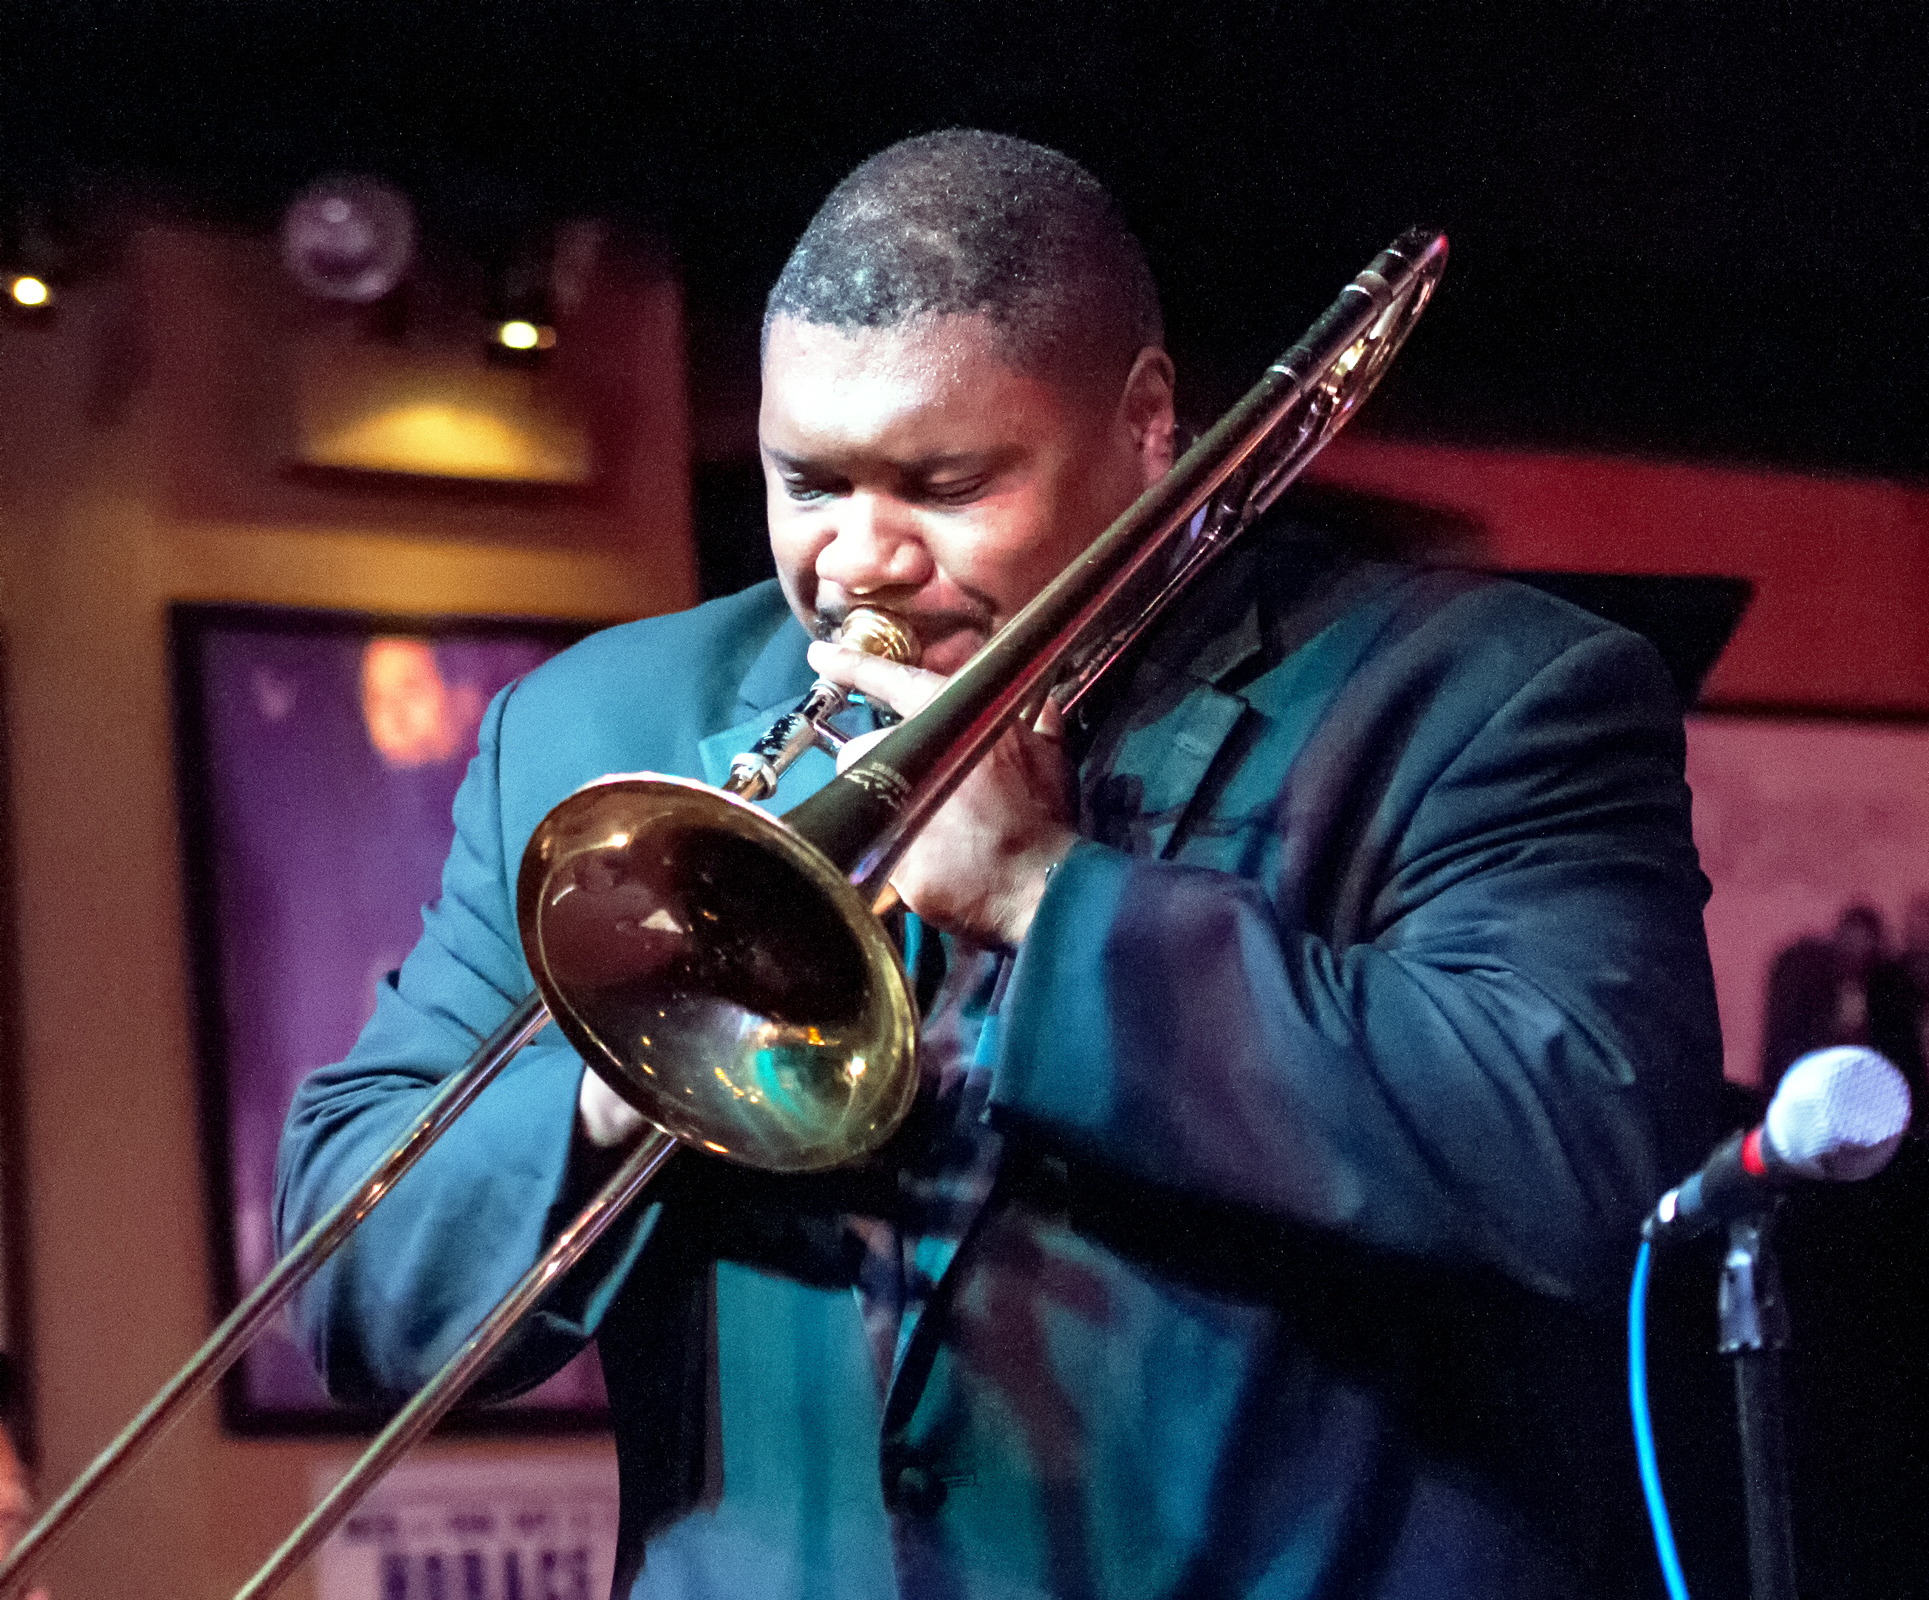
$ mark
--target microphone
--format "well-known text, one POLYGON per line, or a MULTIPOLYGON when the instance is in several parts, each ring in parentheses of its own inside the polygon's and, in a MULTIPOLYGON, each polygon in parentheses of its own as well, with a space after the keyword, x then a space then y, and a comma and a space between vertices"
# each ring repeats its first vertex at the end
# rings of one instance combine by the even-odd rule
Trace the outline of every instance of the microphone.
POLYGON ((1716 1225, 1765 1209, 1777 1192, 1798 1180, 1857 1181, 1871 1177, 1889 1162, 1909 1125, 1910 1093, 1902 1073, 1882 1055, 1860 1046, 1839 1046, 1808 1053, 1789 1067, 1760 1126, 1729 1136, 1697 1172, 1664 1195, 1642 1226, 1643 1237, 1658 1244, 1691 1238, 1716 1225))

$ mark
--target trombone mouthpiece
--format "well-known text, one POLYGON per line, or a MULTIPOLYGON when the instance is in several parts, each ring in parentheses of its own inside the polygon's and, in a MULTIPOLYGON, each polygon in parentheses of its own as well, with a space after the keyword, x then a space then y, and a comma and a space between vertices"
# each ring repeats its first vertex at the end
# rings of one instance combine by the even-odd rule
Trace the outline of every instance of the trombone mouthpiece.
POLYGON ((856 607, 849 612, 839 633, 837 643, 908 666, 916 666, 921 656, 921 646, 915 634, 906 626, 885 612, 869 607, 856 607))

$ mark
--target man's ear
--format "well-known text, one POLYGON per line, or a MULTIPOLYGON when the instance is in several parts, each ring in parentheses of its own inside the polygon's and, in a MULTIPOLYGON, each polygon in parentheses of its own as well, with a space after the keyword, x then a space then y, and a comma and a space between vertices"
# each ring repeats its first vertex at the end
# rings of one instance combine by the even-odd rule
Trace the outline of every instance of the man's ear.
POLYGON ((1130 434, 1144 487, 1150 487, 1169 471, 1175 456, 1174 367, 1169 357, 1162 348, 1146 347, 1137 354, 1121 396, 1119 418, 1130 434))

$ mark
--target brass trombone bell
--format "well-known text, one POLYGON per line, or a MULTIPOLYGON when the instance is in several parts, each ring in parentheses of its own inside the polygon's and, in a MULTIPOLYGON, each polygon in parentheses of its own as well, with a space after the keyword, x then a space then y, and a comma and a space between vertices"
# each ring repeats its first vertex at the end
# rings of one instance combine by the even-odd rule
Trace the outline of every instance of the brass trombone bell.
POLYGON ((915 1010, 897 950, 848 877, 798 834, 743 800, 693 781, 653 775, 617 775, 589 785, 549 812, 526 849, 518 883, 518 920, 524 950, 559 1027, 586 1062, 651 1122, 694 1147, 764 1170, 807 1173, 857 1160, 879 1146, 902 1120, 914 1093, 915 1010))

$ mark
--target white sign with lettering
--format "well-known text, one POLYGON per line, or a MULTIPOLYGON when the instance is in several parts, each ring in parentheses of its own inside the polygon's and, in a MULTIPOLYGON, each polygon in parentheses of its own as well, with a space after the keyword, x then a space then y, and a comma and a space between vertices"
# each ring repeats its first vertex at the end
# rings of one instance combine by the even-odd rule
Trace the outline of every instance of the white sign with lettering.
MULTIPOLYGON (((615 1557, 619 1497, 614 1460, 530 1454, 496 1459, 432 1458, 402 1463, 391 1473, 324 1545, 317 1559, 317 1600, 603 1600, 609 1593, 615 1557)), ((346 1469, 345 1461, 316 1471, 312 1492, 318 1501, 346 1469)))

